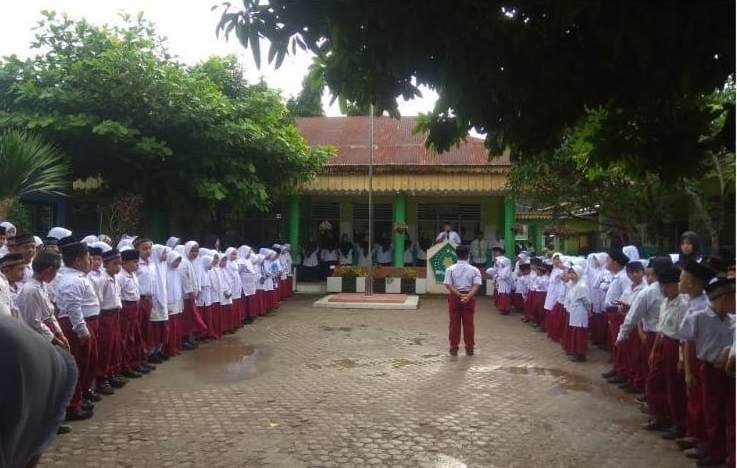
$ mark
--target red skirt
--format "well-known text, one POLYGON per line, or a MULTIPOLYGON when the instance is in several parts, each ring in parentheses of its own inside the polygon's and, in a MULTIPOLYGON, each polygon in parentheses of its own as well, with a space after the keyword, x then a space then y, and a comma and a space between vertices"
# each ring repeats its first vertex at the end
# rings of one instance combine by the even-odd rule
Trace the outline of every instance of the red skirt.
MULTIPOLYGON (((561 333, 561 323, 564 318, 563 313, 564 309, 561 303, 556 302, 552 310, 548 313, 547 322, 548 337, 554 341, 559 342, 563 339, 563 333, 561 333)), ((567 322, 564 323, 567 325, 567 322)))
POLYGON ((597 346, 602 346, 606 347, 608 342, 607 335, 607 327, 608 329, 607 316, 605 313, 594 313, 591 318, 591 328, 590 326, 592 343, 597 346))
POLYGON ((139 303, 132 301, 124 301, 120 314, 121 322, 121 364, 123 368, 131 368, 139 366, 142 362, 143 347, 138 323, 139 313, 139 303))
POLYGON ((220 308, 221 312, 221 333, 231 331, 235 329, 234 320, 235 313, 234 308, 232 304, 221 304, 220 308))
POLYGON ((245 313, 247 318, 255 318, 257 315, 258 306, 257 301, 257 297, 255 293, 244 298, 245 302, 245 313))
POLYGON ((262 289, 258 289, 256 293, 257 315, 262 316, 266 315, 267 308, 266 299, 266 291, 262 289))
POLYGON ((588 329, 583 327, 578 327, 567 325, 566 339, 564 349, 569 354, 585 354, 588 350, 588 329))
MULTIPOLYGON (((570 316, 569 312, 564 308, 566 307, 561 307, 560 318, 558 325, 558 332, 557 334, 560 338, 561 345, 562 344, 567 342, 567 336, 569 329, 569 324, 570 316)), ((585 329, 588 330, 588 328, 585 329)))
POLYGON ((181 346, 184 318, 182 313, 169 315, 168 326, 169 330, 164 348, 164 353, 171 355, 176 355, 181 354, 181 346))
POLYGON ((522 294, 516 293, 514 295, 513 309, 517 311, 521 311, 524 310, 525 301, 525 297, 522 294))
POLYGON ((511 310, 512 306, 512 293, 498 293, 495 305, 497 309, 500 313, 505 314, 511 310))
POLYGON ((211 304, 212 318, 212 325, 213 337, 218 338, 222 336, 223 326, 223 322, 221 306, 222 305, 218 302, 211 304))
POLYGON ((148 349, 155 349, 167 343, 169 328, 168 319, 163 321, 149 321, 148 326, 148 338, 147 345, 148 349))

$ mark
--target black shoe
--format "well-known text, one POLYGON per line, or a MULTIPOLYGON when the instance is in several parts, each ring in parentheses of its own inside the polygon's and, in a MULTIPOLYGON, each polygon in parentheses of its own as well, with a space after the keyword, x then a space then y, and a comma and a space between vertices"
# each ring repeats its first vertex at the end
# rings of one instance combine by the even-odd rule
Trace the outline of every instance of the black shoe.
POLYGON ((91 411, 94 410, 95 405, 91 402, 87 400, 85 400, 82 404, 81 406, 83 410, 87 411, 91 411))
POLYGON ((665 433, 661 435, 661 438, 667 440, 677 440, 683 438, 685 434, 677 428, 675 427, 669 427, 671 428, 667 429, 665 433))
POLYGON ((88 400, 92 402, 99 402, 102 400, 102 396, 96 393, 90 389, 89 389, 84 392, 83 398, 84 396, 84 399, 88 400))
POLYGON ((683 437, 675 440, 676 443, 681 450, 686 450, 691 449, 697 446, 698 440, 692 437, 683 437))
POLYGON ((251 324, 255 321, 253 317, 247 317, 244 321, 245 324, 251 324))
POLYGON ((720 460, 714 460, 708 457, 696 461, 696 466, 699 467, 710 467, 725 466, 725 462, 724 460, 718 461, 720 460))
POLYGON ((627 378, 623 375, 617 375, 613 377, 608 379, 607 378, 607 382, 611 384, 621 384, 626 382, 627 378))
POLYGON ((153 354, 149 356, 148 357, 148 362, 150 363, 157 364, 161 364, 163 361, 162 357, 158 354, 153 354))
POLYGON ((168 361, 172 356, 169 355, 163 352, 159 352, 155 354, 163 361, 168 361))
POLYGON ((122 388, 126 385, 128 381, 121 376, 116 375, 109 379, 110 385, 114 388, 122 388))
POLYGON ((458 356, 458 351, 456 348, 455 350, 451 349, 449 352, 451 356, 458 356))
POLYGON ((642 395, 644 396, 638 397, 635 399, 636 403, 641 404, 646 404, 647 402, 646 396, 642 395))
POLYGON ((150 368, 143 365, 133 369, 131 369, 135 372, 137 372, 143 375, 151 372, 150 368))
POLYGON ((70 432, 71 432, 72 429, 71 426, 61 423, 57 428, 57 434, 61 435, 62 434, 66 434, 70 432))
POLYGON ((585 362, 586 358, 585 354, 572 354, 568 356, 568 359, 572 362, 585 362))
POLYGON ((646 430, 655 431, 663 431, 669 428, 670 424, 666 421, 653 419, 651 419, 646 422, 642 424, 642 428, 646 430))
POLYGON ((704 451, 697 445, 692 448, 688 449, 683 452, 686 457, 693 459, 700 460, 706 458, 706 455, 704 451))
POLYGON ((474 354, 474 350, 472 349, 466 349, 466 355, 469 356, 473 356, 474 354))
POLYGON ((128 368, 128 369, 123 370, 122 375, 127 378, 141 378, 143 374, 133 369, 128 368))
POLYGON ((626 389, 631 387, 631 386, 628 381, 623 383, 617 385, 617 386, 619 389, 626 390, 626 389))
POLYGON ((617 375, 616 371, 612 369, 612 370, 602 374, 601 375, 602 378, 607 379, 615 377, 617 375))
POLYGON ((95 389, 95 392, 99 394, 109 396, 115 394, 114 390, 109 382, 105 380, 98 383, 95 389))
POLYGON ((88 419, 93 416, 93 412, 91 411, 78 410, 78 411, 67 410, 65 420, 65 422, 74 421, 79 421, 88 419))
POLYGON ((196 347, 193 343, 187 342, 183 342, 181 346, 183 350, 188 351, 196 349, 196 347))

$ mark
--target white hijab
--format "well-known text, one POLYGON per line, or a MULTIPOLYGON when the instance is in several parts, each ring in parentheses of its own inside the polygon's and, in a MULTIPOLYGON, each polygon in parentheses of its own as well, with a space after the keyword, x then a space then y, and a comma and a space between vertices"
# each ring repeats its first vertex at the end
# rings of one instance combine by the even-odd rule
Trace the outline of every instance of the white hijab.
POLYGON ((588 304, 589 300, 588 287, 584 278, 584 270, 582 266, 578 265, 575 265, 570 268, 576 273, 576 279, 570 281, 570 288, 568 292, 568 299, 570 303, 572 303, 583 298, 588 304))
POLYGON ((167 287, 167 304, 172 304, 178 307, 178 311, 181 311, 181 306, 180 304, 183 300, 183 295, 181 281, 178 268, 181 268, 181 263, 177 268, 173 267, 174 262, 178 259, 182 258, 181 254, 175 250, 171 250, 167 255, 166 263, 167 265, 166 275, 167 287))
POLYGON ((151 260, 152 260, 155 267, 156 275, 156 290, 154 293, 155 298, 162 304, 166 304, 168 300, 167 287, 167 264, 168 254, 170 249, 160 244, 154 244, 152 248, 151 260), (161 257, 166 254, 167 255, 162 262, 161 257))
POLYGON ((63 227, 53 227, 48 231, 47 237, 52 238, 59 240, 65 237, 72 236, 72 231, 63 227))

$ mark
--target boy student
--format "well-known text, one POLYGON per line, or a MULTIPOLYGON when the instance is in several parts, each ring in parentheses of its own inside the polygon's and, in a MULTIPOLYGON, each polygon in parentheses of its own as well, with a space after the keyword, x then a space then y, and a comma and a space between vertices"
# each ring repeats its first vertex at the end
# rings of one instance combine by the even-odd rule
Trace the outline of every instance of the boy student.
POLYGON ((79 373, 76 389, 67 409, 67 420, 81 420, 90 418, 93 414, 92 409, 83 409, 83 397, 94 381, 95 364, 97 360, 97 346, 98 320, 100 309, 98 297, 86 275, 90 271, 91 263, 87 245, 79 242, 65 243, 62 249, 62 257, 65 266, 60 269, 60 278, 56 288, 56 302, 60 324, 70 346, 70 350, 76 361, 79 373))
POLYGON ((149 337, 149 326, 153 305, 153 296, 157 286, 156 276, 156 271, 153 260, 151 259, 153 243, 150 239, 142 237, 134 240, 133 245, 139 254, 138 268, 135 273, 138 281, 140 294, 138 325, 141 339, 140 348, 142 349, 143 359, 147 359, 146 349, 149 337))
POLYGON ((69 351, 69 344, 61 329, 58 321, 54 314, 54 307, 49 298, 47 286, 56 276, 61 266, 61 255, 51 252, 43 252, 36 256, 32 263, 34 274, 30 281, 21 289, 16 299, 20 319, 51 343, 69 351))
POLYGON ((462 245, 456 246, 457 263, 447 268, 445 274, 444 283, 449 292, 448 300, 450 355, 457 356, 460 342, 461 328, 463 329, 463 339, 466 351, 466 355, 470 356, 474 355, 474 325, 475 297, 482 283, 480 271, 468 263, 469 253, 469 247, 462 245))
POLYGON ((646 385, 647 410, 651 417, 642 427, 648 430, 661 430, 671 427, 674 431, 685 431, 686 419, 686 396, 685 383, 679 369, 679 341, 678 336, 679 328, 687 309, 687 301, 679 294, 680 268, 673 266, 666 266, 658 274, 659 287, 664 299, 661 304, 657 327, 657 334, 648 359, 649 369, 646 385))
POLYGON ((14 318, 18 318, 18 310, 16 304, 16 298, 19 288, 18 286, 23 277, 25 269, 25 264, 22 255, 18 253, 9 253, 0 258, 0 309, 6 315, 10 315, 14 318))
MULTIPOLYGON (((692 375, 695 369, 686 367, 686 383, 696 378, 700 381, 701 393, 697 395, 692 391, 689 395, 689 400, 693 398, 700 399, 705 427, 702 449, 706 456, 697 462, 697 466, 715 466, 724 464, 727 456, 727 444, 735 445, 734 439, 728 441, 726 436, 727 424, 727 409, 728 399, 734 399, 734 380, 729 378, 722 368, 718 366, 718 360, 723 348, 731 345, 735 338, 735 280, 724 277, 715 277, 704 287, 710 303, 706 308, 687 316, 682 326, 681 333, 684 338, 689 340, 686 346, 686 362, 694 355, 700 364, 699 375, 692 375)), ((733 447, 729 452, 734 453, 733 447)))
POLYGON ((629 258, 620 249, 611 249, 607 252, 608 258, 605 267, 612 275, 611 281, 608 285, 604 301, 604 307, 607 315, 608 329, 607 338, 610 344, 613 360, 613 369, 601 375, 605 379, 610 383, 617 384, 624 384, 627 380, 626 371, 623 360, 623 354, 618 346, 616 346, 616 340, 621 324, 624 319, 624 315, 620 313, 618 306, 620 299, 627 288, 631 283, 627 276, 625 267, 630 262, 629 258))
POLYGON ((113 388, 121 388, 126 384, 126 380, 120 375, 122 371, 121 360, 121 310, 122 306, 120 285, 116 279, 116 275, 121 271, 122 261, 120 253, 115 249, 111 248, 100 255, 104 266, 97 281, 100 297, 100 313, 98 343, 97 380, 96 392, 105 395, 110 395, 114 393, 113 388))
POLYGON ((120 323, 121 345, 121 374, 127 378, 139 378, 144 374, 149 373, 154 367, 146 364, 144 346, 140 331, 140 322, 139 303, 141 295, 138 280, 136 273, 139 267, 139 255, 138 250, 130 249, 121 251, 121 269, 115 277, 120 289, 121 301, 120 323))
MULTIPOLYGON (((620 354, 620 361, 624 370, 622 373, 627 377, 627 381, 618 385, 628 393, 644 393, 646 375, 640 371, 639 362, 643 361, 641 342, 637 330, 632 328, 620 341, 621 325, 614 339, 615 348, 620 354)), ((647 285, 644 279, 644 268, 642 262, 634 259, 627 264, 625 270, 630 283, 620 298, 614 302, 617 306, 624 322, 632 304, 647 285)))
POLYGON ((701 446, 706 437, 705 425, 702 401, 700 397, 702 390, 700 376, 702 364, 696 357, 696 353, 693 352, 693 344, 690 340, 690 334, 683 326, 690 316, 704 310, 708 307, 708 298, 703 289, 718 273, 707 265, 707 259, 700 263, 693 259, 689 259, 681 266, 682 270, 679 285, 680 292, 687 296, 688 305, 684 320, 679 330, 679 337, 682 341, 683 368, 686 379, 686 390, 688 397, 686 416, 686 435, 693 440, 698 441, 698 445, 684 451, 687 457, 697 459, 704 458, 705 454, 701 446))
POLYGON ((33 276, 33 272, 31 264, 36 252, 36 245, 33 234, 28 233, 19 233, 8 241, 9 252, 12 253, 21 254, 24 264, 24 273, 22 278, 17 283, 23 284, 29 281, 33 276))

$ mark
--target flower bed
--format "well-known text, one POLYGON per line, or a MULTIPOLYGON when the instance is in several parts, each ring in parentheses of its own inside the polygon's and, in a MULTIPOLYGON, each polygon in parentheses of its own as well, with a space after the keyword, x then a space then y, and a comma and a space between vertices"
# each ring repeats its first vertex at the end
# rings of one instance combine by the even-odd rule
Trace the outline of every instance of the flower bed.
POLYGON ((426 281, 426 267, 394 267, 376 266, 369 268, 345 265, 335 267, 331 276, 327 278, 327 292, 365 292, 366 277, 370 270, 373 280, 373 292, 378 293, 390 293, 423 294, 427 292, 426 281))

